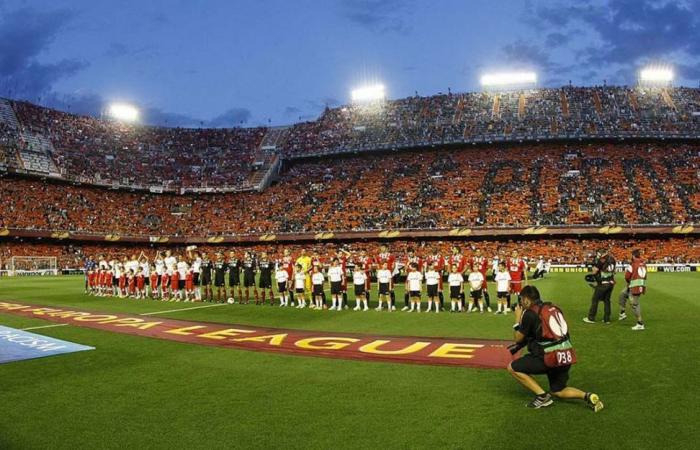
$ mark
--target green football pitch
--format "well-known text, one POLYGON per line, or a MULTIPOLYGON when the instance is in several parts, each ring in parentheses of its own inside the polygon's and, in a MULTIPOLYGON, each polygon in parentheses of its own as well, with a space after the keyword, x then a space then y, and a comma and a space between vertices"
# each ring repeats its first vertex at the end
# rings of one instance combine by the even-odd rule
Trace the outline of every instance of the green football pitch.
MULTIPOLYGON (((607 407, 597 415, 580 402, 557 401, 550 409, 530 410, 524 406, 532 397, 504 370, 402 364, 304 357, 187 344, 73 326, 38 329, 33 332, 97 348, 93 350, 0 365, 0 448, 433 448, 697 448, 700 387, 696 373, 700 359, 697 331, 700 320, 700 273, 652 273, 649 280, 649 293, 641 300, 648 330, 632 332, 633 319, 618 323, 617 288, 613 296, 613 324, 583 324, 591 293, 581 274, 555 274, 535 282, 545 298, 562 306, 580 361, 571 370, 570 385, 598 393, 607 407)), ((219 307, 168 313, 158 317, 311 330, 392 335, 512 339, 512 317, 489 314, 417 314, 377 312, 331 312, 249 305, 227 305, 219 307)), ((84 295, 82 277, 0 278, 0 299, 100 312, 143 313, 196 306, 191 304, 99 298, 84 295)), ((38 319, 0 314, 0 324, 18 329, 52 324, 38 319)), ((396 298, 403 304, 401 288, 396 298)))

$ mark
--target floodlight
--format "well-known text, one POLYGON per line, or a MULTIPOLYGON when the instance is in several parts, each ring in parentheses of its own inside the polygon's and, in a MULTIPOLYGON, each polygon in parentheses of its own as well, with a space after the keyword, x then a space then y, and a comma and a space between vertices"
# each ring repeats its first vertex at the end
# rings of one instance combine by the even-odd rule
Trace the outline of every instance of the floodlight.
POLYGON ((384 85, 380 84, 365 86, 352 90, 351 97, 353 102, 369 102, 381 100, 385 99, 385 89, 384 85))
POLYGON ((673 70, 671 68, 662 66, 648 66, 640 71, 640 79, 642 82, 653 83, 669 83, 673 80, 674 76, 673 70))
POLYGON ((483 87, 533 84, 537 82, 537 75, 533 72, 504 72, 500 73, 492 73, 483 75, 480 80, 483 87))
POLYGON ((131 105, 123 103, 115 103, 111 104, 108 111, 110 116, 115 119, 126 122, 134 122, 138 120, 139 116, 139 112, 137 108, 131 105))

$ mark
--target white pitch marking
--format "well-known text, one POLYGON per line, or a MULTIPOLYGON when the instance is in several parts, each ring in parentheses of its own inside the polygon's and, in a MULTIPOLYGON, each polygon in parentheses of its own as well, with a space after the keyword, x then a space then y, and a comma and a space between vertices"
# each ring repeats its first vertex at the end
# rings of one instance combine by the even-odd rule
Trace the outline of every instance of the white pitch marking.
POLYGON ((206 305, 194 307, 177 309, 162 311, 158 311, 146 313, 138 314, 141 315, 148 315, 161 314, 182 311, 194 310, 198 309, 215 307, 220 306, 224 306, 227 304, 216 304, 212 305, 206 305))
POLYGON ((46 328, 57 327, 68 325, 67 323, 63 323, 59 324, 56 324, 40 326, 31 327, 20 329, 23 331, 33 330, 38 329, 46 328))

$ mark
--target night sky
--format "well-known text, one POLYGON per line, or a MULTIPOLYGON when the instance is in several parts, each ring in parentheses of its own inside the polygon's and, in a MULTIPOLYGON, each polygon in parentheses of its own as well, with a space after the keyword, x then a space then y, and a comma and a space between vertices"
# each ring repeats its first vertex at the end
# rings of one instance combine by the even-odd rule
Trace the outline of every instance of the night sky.
POLYGON ((74 0, 28 1, 0 0, 0 96, 25 99, 72 112, 99 115, 109 101, 132 101, 142 109, 144 122, 172 126, 218 126, 284 124, 317 118, 325 106, 347 104, 351 87, 378 80, 386 85, 390 99, 418 95, 479 90, 478 78, 486 71, 509 69, 534 69, 540 74, 540 86, 582 85, 635 83, 639 67, 649 62, 672 64, 677 75, 676 85, 698 86, 700 75, 700 0, 519 1, 509 0, 249 0, 170 0, 126 1, 74 0))

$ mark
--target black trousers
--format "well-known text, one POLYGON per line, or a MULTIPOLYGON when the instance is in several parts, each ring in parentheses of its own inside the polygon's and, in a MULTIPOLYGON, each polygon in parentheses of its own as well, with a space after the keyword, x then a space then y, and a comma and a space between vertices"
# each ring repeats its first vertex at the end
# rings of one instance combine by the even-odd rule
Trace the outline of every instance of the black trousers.
POLYGON ((600 284, 595 287, 591 301, 591 306, 588 315, 588 319, 594 321, 596 318, 599 302, 603 301, 604 307, 603 322, 610 322, 611 314, 611 301, 610 303, 611 296, 614 286, 613 284, 600 284))

